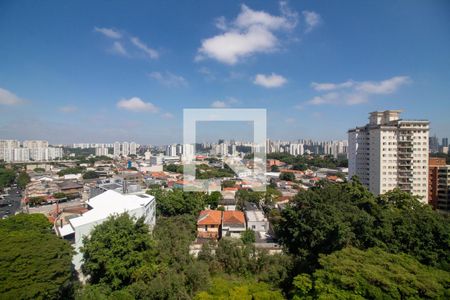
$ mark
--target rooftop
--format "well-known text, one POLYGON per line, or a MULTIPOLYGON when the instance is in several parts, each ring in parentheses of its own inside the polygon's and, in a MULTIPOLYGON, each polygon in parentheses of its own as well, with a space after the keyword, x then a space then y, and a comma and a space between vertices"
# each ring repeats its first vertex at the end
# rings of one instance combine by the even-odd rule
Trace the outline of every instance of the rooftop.
POLYGON ((260 210, 249 210, 245 212, 246 217, 249 222, 262 222, 267 221, 267 220, 262 211, 260 210))
POLYGON ((145 206, 154 200, 153 196, 146 194, 122 194, 112 190, 109 190, 88 200, 87 203, 92 209, 85 213, 81 216, 76 218, 70 219, 70 222, 73 227, 77 227, 86 224, 102 220, 114 214, 119 214, 145 206))
POLYGON ((200 212, 199 217, 197 223, 199 225, 211 225, 209 224, 219 225, 221 224, 222 214, 222 212, 217 210, 204 210, 200 212))
POLYGON ((241 224, 245 225, 245 217, 243 212, 241 211, 224 211, 223 214, 223 225, 232 224, 241 224))

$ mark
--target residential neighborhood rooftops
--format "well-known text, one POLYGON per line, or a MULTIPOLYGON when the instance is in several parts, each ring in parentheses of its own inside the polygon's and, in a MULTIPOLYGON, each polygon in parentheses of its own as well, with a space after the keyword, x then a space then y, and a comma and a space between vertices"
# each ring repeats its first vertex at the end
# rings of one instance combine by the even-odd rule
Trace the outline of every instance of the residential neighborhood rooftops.
POLYGON ((223 214, 223 225, 244 224, 245 226, 245 217, 243 212, 241 211, 224 211, 223 214))
POLYGON ((216 225, 220 225, 221 223, 222 216, 222 212, 217 210, 204 210, 200 212, 199 217, 197 223, 199 225, 209 225, 211 224, 216 225))

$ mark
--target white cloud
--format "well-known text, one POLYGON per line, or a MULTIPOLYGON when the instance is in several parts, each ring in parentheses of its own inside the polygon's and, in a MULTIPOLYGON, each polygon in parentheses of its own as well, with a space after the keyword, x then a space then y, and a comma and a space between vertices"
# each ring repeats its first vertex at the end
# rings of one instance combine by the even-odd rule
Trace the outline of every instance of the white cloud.
POLYGON ((211 107, 216 108, 224 108, 229 107, 227 103, 224 101, 216 100, 218 101, 214 101, 211 105, 211 107))
POLYGON ((399 88, 411 82, 410 78, 407 76, 396 76, 394 77, 380 81, 363 81, 361 82, 350 80, 340 83, 319 83, 315 82, 311 83, 311 87, 317 91, 322 92, 328 92, 325 94, 316 96, 304 103, 311 105, 332 104, 336 104, 355 105, 369 102, 371 95, 386 95, 395 93, 399 88))
POLYGON ((303 11, 302 13, 305 21, 306 27, 305 32, 309 32, 311 31, 320 24, 321 20, 321 18, 319 14, 315 12, 311 11, 303 11))
POLYGON ((61 107, 58 109, 62 112, 67 113, 69 113, 75 112, 79 109, 75 106, 69 105, 61 107))
POLYGON ((257 74, 253 82, 254 84, 262 86, 268 88, 273 88, 280 87, 286 83, 287 79, 280 75, 278 75, 274 73, 268 75, 261 74, 257 74))
POLYGON ((405 84, 410 83, 410 78, 407 76, 398 76, 379 82, 368 81, 358 84, 356 90, 363 92, 370 94, 390 94, 396 91, 400 87, 405 84))
POLYGON ((168 87, 184 87, 188 85, 188 83, 184 77, 168 72, 163 73, 157 72, 152 72, 148 74, 149 77, 168 87))
POLYGON ((158 112, 159 109, 153 104, 149 102, 145 102, 139 98, 137 97, 133 97, 129 99, 124 99, 120 100, 117 104, 117 107, 123 109, 135 112, 151 112, 153 113, 158 112))
POLYGON ((339 94, 337 93, 331 92, 333 93, 328 93, 324 95, 318 96, 316 96, 306 102, 308 104, 314 105, 329 104, 336 103, 339 98, 339 94))
POLYGON ((252 26, 261 26, 267 29, 272 30, 276 30, 282 28, 291 28, 292 25, 289 19, 284 16, 274 16, 267 13, 263 11, 255 11, 251 9, 247 6, 243 4, 241 7, 241 11, 235 21, 235 25, 239 28, 249 28, 252 26))
POLYGON ((98 32, 109 38, 114 39, 118 39, 122 38, 122 34, 118 31, 110 28, 103 28, 95 27, 94 30, 96 32, 98 32))
POLYGON ((0 89, 0 105, 16 105, 24 102, 24 100, 20 98, 11 92, 5 89, 1 88, 0 89))
POLYGON ((259 53, 267 53, 275 51, 279 48, 279 40, 275 34, 276 31, 287 30, 293 29, 297 23, 298 15, 288 10, 287 6, 283 3, 280 8, 281 12, 281 16, 275 16, 263 11, 255 11, 245 5, 241 5, 241 11, 235 20, 227 24, 226 19, 222 17, 217 18, 215 23, 217 28, 225 32, 207 39, 203 40, 201 46, 198 50, 197 61, 207 58, 211 58, 223 63, 232 65, 244 58, 259 53))
POLYGON ((196 58, 196 60, 201 60, 208 57, 218 60, 220 62, 232 65, 237 63, 239 59, 257 53, 265 53, 273 51, 276 49, 278 42, 277 38, 269 31, 264 28, 258 27, 251 27, 248 31, 244 32, 231 31, 205 40, 203 40, 201 48, 199 50, 199 54, 196 58))
POLYGON ((215 22, 215 26, 219 29, 224 31, 228 29, 226 18, 223 16, 216 18, 215 22))
POLYGON ((232 97, 229 97, 225 100, 218 100, 214 101, 211 105, 211 107, 216 108, 227 108, 232 106, 236 104, 238 104, 241 102, 237 99, 232 97))
POLYGON ((131 37, 130 39, 131 43, 139 49, 143 51, 146 55, 152 59, 156 59, 159 57, 159 53, 155 50, 149 47, 144 43, 137 37, 131 37))
POLYGON ((339 89, 352 87, 354 84, 354 82, 350 80, 347 81, 342 83, 317 83, 315 82, 311 83, 311 85, 315 90, 320 91, 327 91, 339 89))
POLYGON ((111 48, 111 52, 116 54, 124 56, 128 56, 128 53, 124 47, 121 42, 117 41, 115 41, 112 46, 111 48))

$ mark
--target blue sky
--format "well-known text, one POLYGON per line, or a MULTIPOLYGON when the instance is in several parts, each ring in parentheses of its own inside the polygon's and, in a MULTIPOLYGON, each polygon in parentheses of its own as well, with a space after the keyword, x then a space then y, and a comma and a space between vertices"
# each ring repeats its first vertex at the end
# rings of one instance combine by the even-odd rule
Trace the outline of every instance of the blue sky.
MULTIPOLYGON (((112 142, 116 140, 133 140, 147 144, 162 144, 182 141, 182 108, 266 108, 268 117, 268 137, 275 139, 343 139, 348 128, 366 123, 369 111, 391 109, 403 109, 405 118, 430 119, 433 133, 441 137, 450 134, 450 1, 440 1, 308 1, 285 2, 253 1, 94 1, 0 1, 0 138, 32 139, 42 138, 54 143, 85 142, 112 142)), ((239 130, 233 125, 232 129, 239 138, 239 130)))

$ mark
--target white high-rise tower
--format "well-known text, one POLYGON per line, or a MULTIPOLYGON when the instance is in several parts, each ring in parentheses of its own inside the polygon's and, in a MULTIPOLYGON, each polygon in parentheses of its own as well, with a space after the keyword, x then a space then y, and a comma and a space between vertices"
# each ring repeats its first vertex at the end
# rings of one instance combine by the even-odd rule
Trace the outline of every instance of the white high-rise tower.
POLYGON ((369 124, 349 130, 348 135, 349 177, 357 175, 362 183, 368 187, 370 191, 377 195, 382 194, 397 187, 403 190, 422 197, 422 202, 427 202, 428 186, 428 152, 429 122, 425 120, 400 120, 400 110, 388 110, 383 112, 371 112, 369 124))

